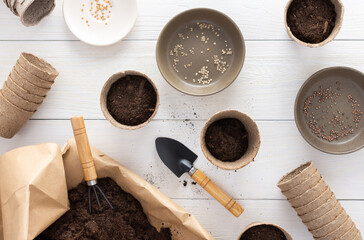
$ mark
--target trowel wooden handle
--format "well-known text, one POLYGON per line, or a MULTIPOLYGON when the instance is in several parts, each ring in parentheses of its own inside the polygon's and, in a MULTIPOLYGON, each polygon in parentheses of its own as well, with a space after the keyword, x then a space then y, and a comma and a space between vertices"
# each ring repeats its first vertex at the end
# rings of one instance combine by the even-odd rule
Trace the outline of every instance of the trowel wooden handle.
POLYGON ((76 116, 71 118, 71 122, 77 147, 78 152, 80 161, 81 163, 85 181, 89 181, 96 180, 97 178, 96 169, 94 163, 88 138, 85 127, 83 116, 76 116))
POLYGON ((196 172, 191 176, 194 181, 195 181, 201 186, 212 196, 219 202, 227 209, 236 217, 238 217, 243 213, 244 209, 242 206, 241 206, 231 197, 220 188, 210 179, 202 172, 200 170, 196 170, 196 172))

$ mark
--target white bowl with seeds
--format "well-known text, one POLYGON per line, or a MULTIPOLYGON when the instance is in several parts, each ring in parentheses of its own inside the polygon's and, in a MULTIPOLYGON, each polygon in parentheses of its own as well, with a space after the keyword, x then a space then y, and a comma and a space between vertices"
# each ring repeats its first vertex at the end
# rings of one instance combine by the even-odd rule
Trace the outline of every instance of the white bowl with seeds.
POLYGON ((82 41, 88 44, 96 46, 104 46, 113 44, 121 40, 130 32, 136 21, 138 10, 136 0, 64 0, 63 9, 65 21, 71 32, 82 41))
POLYGON ((237 25, 229 17, 222 13, 215 10, 203 8, 199 8, 186 11, 181 13, 168 22, 160 34, 157 45, 156 53, 158 66, 163 76, 173 87, 182 92, 193 95, 208 95, 216 93, 226 88, 236 79, 240 72, 244 62, 245 56, 245 46, 243 37, 237 25))

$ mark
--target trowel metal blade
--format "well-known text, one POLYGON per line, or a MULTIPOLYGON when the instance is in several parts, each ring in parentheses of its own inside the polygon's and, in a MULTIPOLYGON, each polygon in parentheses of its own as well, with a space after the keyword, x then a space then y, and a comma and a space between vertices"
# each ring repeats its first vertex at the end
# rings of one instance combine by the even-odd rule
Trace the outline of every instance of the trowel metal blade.
POLYGON ((183 144, 171 138, 160 137, 156 139, 156 148, 159 156, 165 165, 178 177, 179 177, 184 173, 189 171, 189 169, 181 168, 181 164, 184 159, 190 162, 192 167, 194 161, 196 160, 198 156, 183 144))

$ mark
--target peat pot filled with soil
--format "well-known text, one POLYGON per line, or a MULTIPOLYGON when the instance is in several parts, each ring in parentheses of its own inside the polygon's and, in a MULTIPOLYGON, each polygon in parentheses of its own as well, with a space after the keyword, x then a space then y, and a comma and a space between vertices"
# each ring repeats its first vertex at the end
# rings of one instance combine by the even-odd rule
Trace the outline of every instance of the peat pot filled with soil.
POLYGON ((144 74, 134 71, 126 71, 124 72, 116 73, 109 78, 104 85, 102 90, 100 99, 101 109, 105 117, 109 121, 115 126, 122 129, 133 130, 140 128, 148 124, 153 119, 157 112, 159 104, 159 96, 157 88, 151 79, 144 74))
POLYGON ((239 236, 237 240, 294 240, 291 236, 286 230, 279 226, 274 224, 266 223, 253 223, 246 227, 242 233, 239 236))
POLYGON ((322 46, 333 40, 340 30, 343 20, 344 8, 340 0, 289 0, 285 10, 285 26, 290 37, 295 41, 306 46, 313 48, 322 46))
POLYGON ((235 110, 227 110, 215 114, 208 120, 202 130, 200 142, 201 142, 201 147, 204 154, 209 161, 218 167, 228 170, 235 170, 243 167, 253 161, 258 152, 260 145, 260 136, 258 128, 255 122, 247 115, 235 110))

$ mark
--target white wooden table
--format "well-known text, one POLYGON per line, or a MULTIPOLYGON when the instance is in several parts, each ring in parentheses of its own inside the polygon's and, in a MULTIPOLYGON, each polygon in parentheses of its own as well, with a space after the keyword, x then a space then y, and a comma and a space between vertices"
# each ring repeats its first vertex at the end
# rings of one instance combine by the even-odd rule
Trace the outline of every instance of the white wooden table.
POLYGON ((284 28, 283 15, 286 0, 183 0, 139 0, 140 15, 134 28, 124 41, 110 47, 98 48, 89 46, 77 40, 70 32, 64 23, 62 11, 62 0, 57 0, 57 6, 53 13, 36 27, 25 28, 13 14, 0 2, 0 82, 5 81, 21 51, 30 52, 51 62, 59 70, 60 75, 45 101, 34 116, 12 140, 0 139, 0 154, 17 147, 46 142, 55 142, 62 145, 72 134, 69 117, 83 113, 92 144, 145 178, 169 197, 194 214, 201 223, 218 240, 234 240, 247 224, 257 221, 273 222, 284 227, 298 240, 306 240, 312 237, 276 186, 277 181, 286 173, 302 163, 312 160, 363 234, 364 232, 364 150, 341 156, 328 155, 313 148, 301 137, 294 123, 293 107, 296 94, 301 85, 311 74, 325 67, 344 65, 364 71, 364 2, 360 0, 343 0, 345 11, 343 26, 335 41, 319 49, 309 49, 291 41, 284 28), (227 89, 215 95, 206 97, 194 97, 180 93, 167 84, 158 70, 155 58, 156 40, 162 28, 170 18, 180 12, 195 7, 207 7, 216 9, 228 14, 239 26, 245 38, 247 54, 243 69, 237 80, 227 89), (248 114, 256 120, 261 132, 262 144, 255 162, 238 171, 226 171, 216 168, 205 159, 199 146, 199 134, 206 119, 216 112, 225 109, 236 109, 248 114), (155 119, 146 127, 136 131, 123 131, 112 126, 102 115, 99 105, 99 96, 103 83, 114 73, 127 69, 138 70, 150 76, 158 86, 161 96, 161 106, 155 119), (159 136, 169 136, 180 140, 199 154, 196 165, 234 197, 247 209, 238 220, 222 207, 198 186, 192 185, 187 175, 178 180, 159 160, 154 147, 154 139, 159 136), (188 181, 187 186, 183 186, 183 179, 188 181))

